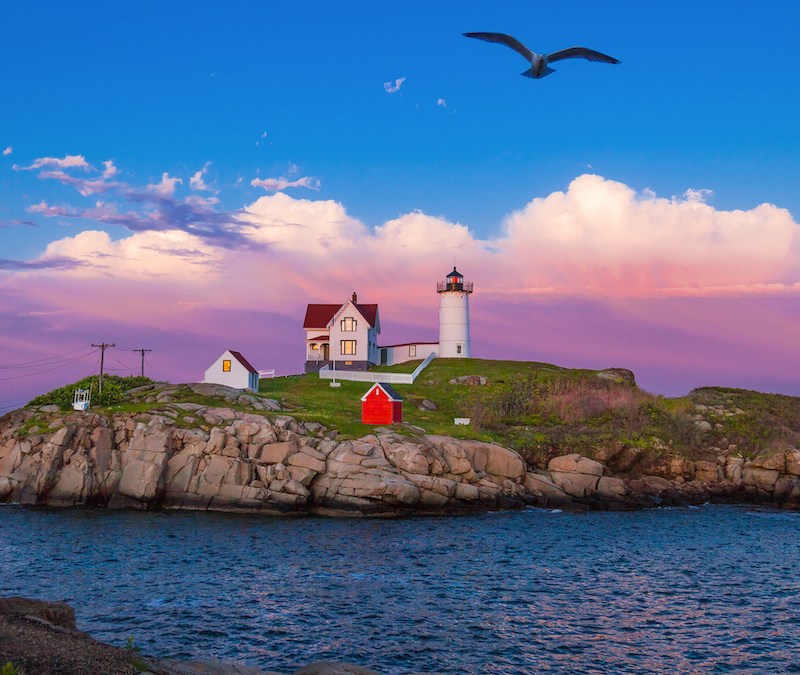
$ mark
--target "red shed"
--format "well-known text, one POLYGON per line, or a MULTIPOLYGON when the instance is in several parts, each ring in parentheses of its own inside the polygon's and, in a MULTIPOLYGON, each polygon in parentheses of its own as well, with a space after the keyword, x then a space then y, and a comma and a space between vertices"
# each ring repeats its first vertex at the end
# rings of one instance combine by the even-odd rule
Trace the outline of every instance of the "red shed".
POLYGON ((390 424, 394 422, 402 422, 402 397, 387 383, 375 383, 362 397, 362 424, 390 424))

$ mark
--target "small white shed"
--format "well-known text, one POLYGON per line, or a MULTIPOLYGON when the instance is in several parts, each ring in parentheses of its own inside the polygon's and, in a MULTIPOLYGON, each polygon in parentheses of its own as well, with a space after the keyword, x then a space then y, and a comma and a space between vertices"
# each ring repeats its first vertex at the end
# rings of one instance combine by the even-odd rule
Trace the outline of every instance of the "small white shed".
POLYGON ((259 385, 259 373, 238 351, 226 350, 218 358, 205 372, 203 383, 219 384, 239 389, 247 389, 257 392, 259 385))

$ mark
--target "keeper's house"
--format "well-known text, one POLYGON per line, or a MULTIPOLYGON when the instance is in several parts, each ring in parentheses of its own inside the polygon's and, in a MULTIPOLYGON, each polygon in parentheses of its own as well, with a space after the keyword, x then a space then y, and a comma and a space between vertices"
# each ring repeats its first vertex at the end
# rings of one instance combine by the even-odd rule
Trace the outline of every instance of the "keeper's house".
POLYGON ((303 326, 306 333, 306 351, 305 372, 316 372, 326 365, 339 370, 359 370, 364 371, 379 363, 379 353, 377 343, 377 337, 380 332, 380 322, 377 304, 358 304, 356 292, 343 305, 325 304, 308 304, 303 326))
POLYGON ((219 384, 239 389, 247 389, 257 392, 259 385, 259 373, 238 351, 226 350, 219 357, 205 372, 203 383, 219 384))

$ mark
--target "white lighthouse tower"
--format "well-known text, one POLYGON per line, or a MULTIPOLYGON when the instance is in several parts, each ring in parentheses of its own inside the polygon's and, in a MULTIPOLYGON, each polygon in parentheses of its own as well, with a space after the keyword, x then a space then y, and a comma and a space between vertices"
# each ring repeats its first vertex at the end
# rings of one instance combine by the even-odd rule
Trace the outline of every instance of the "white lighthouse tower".
POLYGON ((468 297, 473 291, 473 284, 464 282, 463 277, 454 266, 452 273, 448 274, 445 281, 437 283, 437 292, 440 296, 439 325, 439 358, 470 358, 469 307, 468 297))

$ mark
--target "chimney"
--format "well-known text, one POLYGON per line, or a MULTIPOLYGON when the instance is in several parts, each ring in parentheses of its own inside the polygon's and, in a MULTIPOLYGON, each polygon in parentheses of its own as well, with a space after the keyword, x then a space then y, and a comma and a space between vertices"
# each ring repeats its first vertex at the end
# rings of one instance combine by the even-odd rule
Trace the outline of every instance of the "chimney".
POLYGON ((354 304, 357 303, 357 296, 356 292, 353 292, 352 295, 352 301, 354 304))

